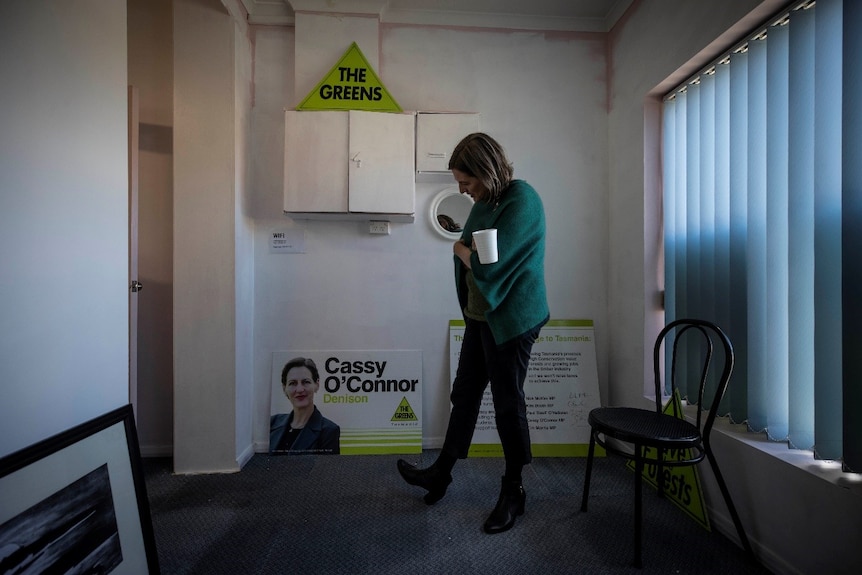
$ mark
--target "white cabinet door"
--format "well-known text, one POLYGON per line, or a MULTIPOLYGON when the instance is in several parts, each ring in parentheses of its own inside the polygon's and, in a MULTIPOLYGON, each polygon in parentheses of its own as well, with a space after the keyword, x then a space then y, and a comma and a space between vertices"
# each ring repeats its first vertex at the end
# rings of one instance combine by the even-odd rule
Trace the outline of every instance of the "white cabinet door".
POLYGON ((348 112, 332 111, 317 112, 305 111, 285 111, 284 207, 284 212, 343 213, 348 211, 348 112))
POLYGON ((350 111, 349 176, 349 212, 393 214, 413 214, 415 190, 414 165, 414 115, 406 114, 350 111))
POLYGON ((410 215, 412 220, 415 190, 414 167, 415 120, 413 115, 357 111, 285 111, 284 211, 292 214, 319 215, 357 214, 410 215))
POLYGON ((449 172, 448 163, 453 149, 464 136, 479 131, 479 114, 473 113, 428 113, 418 112, 416 119, 416 171, 421 172, 449 172))

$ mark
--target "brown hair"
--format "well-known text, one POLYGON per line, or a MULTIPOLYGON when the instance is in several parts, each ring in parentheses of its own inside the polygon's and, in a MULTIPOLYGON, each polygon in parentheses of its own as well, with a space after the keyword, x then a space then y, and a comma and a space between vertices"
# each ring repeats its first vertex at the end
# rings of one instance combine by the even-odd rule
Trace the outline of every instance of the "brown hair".
POLYGON ((319 371, 314 361, 309 358, 297 357, 287 362, 282 370, 281 379, 283 386, 286 385, 286 378, 290 369, 297 367, 306 367, 311 373, 312 379, 315 383, 319 383, 319 371))
POLYGON ((480 180, 489 193, 487 201, 493 203, 499 201, 501 195, 513 179, 513 167, 507 158, 505 152, 500 144, 491 137, 483 133, 472 133, 462 139, 453 150, 449 163, 448 168, 457 170, 480 180))

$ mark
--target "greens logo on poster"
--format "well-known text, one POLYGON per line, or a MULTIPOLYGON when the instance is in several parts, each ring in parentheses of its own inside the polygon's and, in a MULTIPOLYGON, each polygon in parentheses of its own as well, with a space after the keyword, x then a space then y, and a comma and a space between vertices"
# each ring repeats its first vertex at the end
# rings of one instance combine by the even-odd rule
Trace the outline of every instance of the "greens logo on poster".
POLYGON ((400 422, 405 421, 418 421, 418 418, 407 400, 406 396, 405 396, 397 409, 391 420, 400 422))
POLYGON ((421 400, 422 355, 420 350, 372 351, 340 350, 277 351, 273 354, 269 450, 271 454, 393 454, 420 453, 422 445, 421 400))

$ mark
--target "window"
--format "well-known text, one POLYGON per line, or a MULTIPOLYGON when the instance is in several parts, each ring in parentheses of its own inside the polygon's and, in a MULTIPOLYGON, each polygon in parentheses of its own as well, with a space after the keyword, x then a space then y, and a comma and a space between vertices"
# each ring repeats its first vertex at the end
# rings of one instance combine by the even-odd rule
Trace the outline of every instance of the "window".
POLYGON ((735 422, 747 421, 749 428, 797 449, 812 449, 818 458, 843 460, 844 470, 862 472, 862 171, 862 35, 845 31, 862 27, 862 1, 808 0, 770 21, 764 28, 667 96, 663 105, 663 178, 666 320, 696 316, 720 324, 733 341, 736 364, 723 411, 735 422))

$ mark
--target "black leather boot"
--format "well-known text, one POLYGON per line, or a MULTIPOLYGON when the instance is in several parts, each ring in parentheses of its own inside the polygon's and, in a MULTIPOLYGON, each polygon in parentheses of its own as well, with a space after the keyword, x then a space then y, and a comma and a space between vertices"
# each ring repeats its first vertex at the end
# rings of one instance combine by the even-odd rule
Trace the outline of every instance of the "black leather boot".
POLYGON ((521 482, 508 480, 503 477, 501 491, 496 506, 484 524, 484 532, 491 534, 500 533, 508 530, 514 525, 516 517, 524 514, 525 500, 526 494, 521 482))
POLYGON ((423 498, 426 504, 432 505, 441 499, 445 494, 446 490, 452 479, 451 474, 442 472, 433 464, 429 467, 425 469, 420 469, 408 463, 400 458, 397 462, 397 467, 400 474, 408 484, 422 487, 428 491, 423 498))

